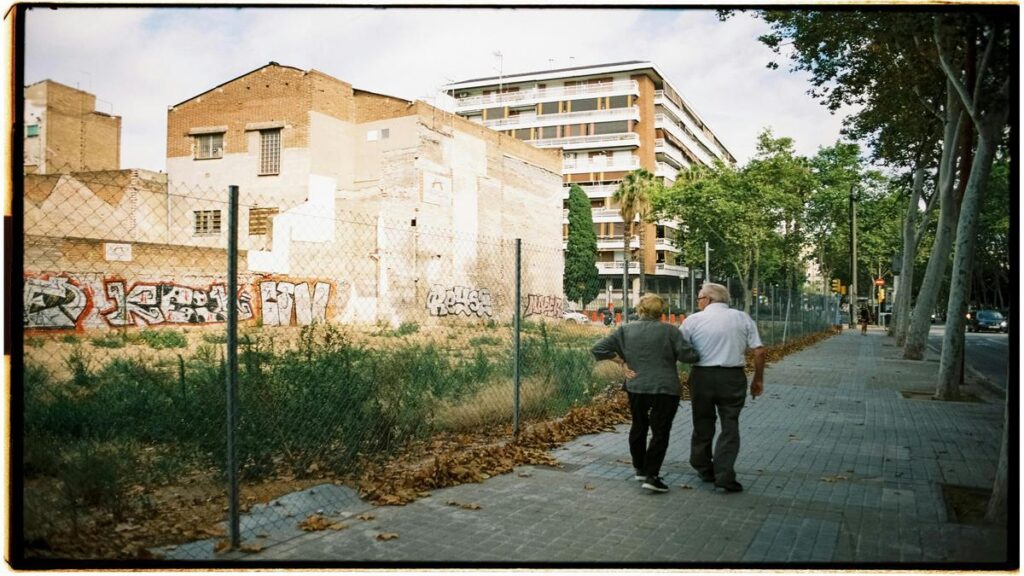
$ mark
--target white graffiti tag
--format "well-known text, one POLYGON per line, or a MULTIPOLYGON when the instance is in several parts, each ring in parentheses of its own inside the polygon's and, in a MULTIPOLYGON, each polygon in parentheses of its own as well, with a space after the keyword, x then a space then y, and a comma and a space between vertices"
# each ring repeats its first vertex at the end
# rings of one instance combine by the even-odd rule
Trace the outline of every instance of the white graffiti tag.
POLYGON ((475 315, 481 317, 492 316, 491 295, 488 289, 475 289, 459 286, 449 288, 439 285, 433 285, 427 299, 427 308, 430 315, 435 316, 443 316, 463 314, 467 316, 475 315))
POLYGON ((277 281, 262 281, 259 286, 261 301, 262 316, 264 325, 288 326, 294 324, 305 326, 317 322, 325 323, 331 285, 325 282, 316 282, 311 293, 309 283, 296 283, 277 281))
POLYGON ((42 277, 27 277, 23 286, 24 328, 53 328, 64 329, 77 327, 89 306, 91 294, 69 277, 61 276, 52 278, 42 277))
MULTIPOLYGON (((146 284, 135 284, 126 292, 125 282, 121 280, 105 281, 107 298, 111 301, 111 307, 101 313, 111 326, 150 325, 166 323, 177 324, 221 323, 227 321, 227 292, 224 284, 213 284, 207 289, 199 289, 168 283, 146 284)), ((236 301, 240 320, 250 319, 252 315, 250 299, 244 288, 236 301)))

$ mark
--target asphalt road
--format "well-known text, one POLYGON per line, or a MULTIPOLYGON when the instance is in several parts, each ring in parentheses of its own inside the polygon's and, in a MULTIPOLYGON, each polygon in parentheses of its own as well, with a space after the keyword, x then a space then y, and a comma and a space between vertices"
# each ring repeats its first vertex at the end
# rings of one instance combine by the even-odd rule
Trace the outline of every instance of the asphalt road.
MULTIPOLYGON (((967 366, 983 376, 996 386, 1005 391, 1008 383, 1009 339, 1008 334, 984 332, 986 333, 965 333, 966 359, 967 366)), ((944 333, 944 325, 932 326, 929 335, 929 346, 936 350, 941 350, 944 333)))

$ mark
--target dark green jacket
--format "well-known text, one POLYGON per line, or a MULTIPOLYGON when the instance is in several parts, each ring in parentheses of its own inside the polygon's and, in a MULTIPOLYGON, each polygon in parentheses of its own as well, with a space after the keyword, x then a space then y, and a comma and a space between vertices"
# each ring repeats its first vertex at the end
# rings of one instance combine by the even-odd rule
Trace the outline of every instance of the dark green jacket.
POLYGON ((626 382, 626 389, 630 392, 644 394, 662 394, 679 395, 679 380, 676 362, 696 363, 700 357, 693 348, 683 340, 677 327, 657 320, 639 320, 620 327, 594 345, 591 352, 597 360, 605 360, 613 358, 616 354, 625 360, 627 365, 636 373, 636 377, 626 382))

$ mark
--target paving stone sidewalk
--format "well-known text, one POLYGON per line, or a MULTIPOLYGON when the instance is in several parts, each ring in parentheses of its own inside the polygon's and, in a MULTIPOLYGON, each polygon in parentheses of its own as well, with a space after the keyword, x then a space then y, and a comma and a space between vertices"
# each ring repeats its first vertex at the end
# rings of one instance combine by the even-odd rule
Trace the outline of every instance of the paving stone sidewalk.
POLYGON ((324 562, 332 565, 419 566, 498 565, 502 566, 571 565, 682 567, 712 565, 878 567, 1005 567, 1020 560, 1015 545, 1009 553, 1006 528, 958 523, 944 503, 943 484, 991 490, 1002 436, 1004 399, 976 387, 983 402, 943 402, 903 396, 903 391, 931 391, 939 365, 933 351, 923 362, 903 361, 892 340, 877 328, 864 335, 851 329, 767 367, 765 395, 748 403, 741 416, 742 445, 736 471, 746 490, 735 494, 713 491, 688 465, 691 419, 689 403, 684 402, 677 416, 663 474, 671 490, 665 494, 649 494, 634 480, 627 449, 627 424, 608 432, 579 438, 553 452, 561 464, 559 468, 526 466, 481 483, 445 488, 403 507, 374 507, 341 488, 336 506, 323 512, 347 524, 348 529, 280 534, 263 542, 260 553, 222 555, 219 559, 259 563, 324 562), (368 511, 371 520, 357 519, 368 511), (398 535, 386 541, 380 534, 398 535))

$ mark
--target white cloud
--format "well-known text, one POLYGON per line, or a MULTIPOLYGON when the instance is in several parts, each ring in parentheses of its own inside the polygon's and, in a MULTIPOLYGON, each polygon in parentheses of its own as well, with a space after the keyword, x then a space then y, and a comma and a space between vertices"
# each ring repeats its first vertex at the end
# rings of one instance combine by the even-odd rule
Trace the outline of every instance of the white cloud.
POLYGON ((764 68, 772 53, 755 39, 765 26, 743 14, 721 24, 711 10, 652 10, 431 8, 427 9, 366 8, 240 9, 209 8, 93 9, 30 9, 26 29, 26 83, 48 78, 96 93, 100 110, 123 116, 122 167, 164 169, 166 108, 272 61, 304 69, 315 68, 362 89, 409 99, 428 99, 447 82, 499 75, 498 60, 492 52, 501 51, 503 74, 627 60, 653 60, 741 161, 752 155, 757 133, 770 125, 777 135, 794 137, 799 152, 810 154, 837 139, 841 120, 805 94, 807 79, 783 71, 764 68))

